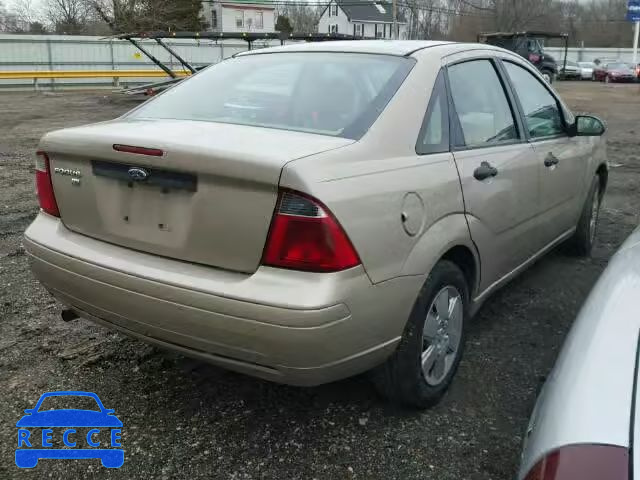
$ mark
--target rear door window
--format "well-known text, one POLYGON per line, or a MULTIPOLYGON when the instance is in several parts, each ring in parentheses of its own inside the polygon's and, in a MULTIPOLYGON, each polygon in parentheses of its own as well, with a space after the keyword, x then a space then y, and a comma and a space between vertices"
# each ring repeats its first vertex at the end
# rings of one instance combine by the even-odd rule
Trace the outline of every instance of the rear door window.
POLYGON ((496 69, 491 61, 483 59, 470 61, 453 65, 448 68, 448 73, 451 95, 459 123, 463 138, 456 141, 457 147, 480 147, 517 141, 519 136, 514 116, 496 69))

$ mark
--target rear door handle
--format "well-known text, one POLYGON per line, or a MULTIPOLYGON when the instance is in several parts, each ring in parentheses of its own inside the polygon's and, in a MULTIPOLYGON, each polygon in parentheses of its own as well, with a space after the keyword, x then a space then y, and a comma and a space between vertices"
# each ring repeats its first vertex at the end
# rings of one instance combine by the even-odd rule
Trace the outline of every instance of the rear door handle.
POLYGON ((475 169, 473 174, 474 178, 481 181, 491 177, 495 177, 498 173, 498 169, 497 169, 487 162, 483 161, 478 168, 475 169))
POLYGON ((550 152, 545 159, 544 162, 545 167, 551 167, 558 164, 559 160, 554 154, 550 152))

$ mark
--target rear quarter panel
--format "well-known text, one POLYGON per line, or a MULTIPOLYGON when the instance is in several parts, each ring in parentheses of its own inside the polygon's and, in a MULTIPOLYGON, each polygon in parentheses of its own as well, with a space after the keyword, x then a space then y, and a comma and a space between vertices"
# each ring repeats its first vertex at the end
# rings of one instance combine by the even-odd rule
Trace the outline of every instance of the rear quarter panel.
POLYGON ((450 153, 417 156, 415 147, 436 76, 440 68, 440 55, 435 53, 418 61, 400 89, 372 127, 359 142, 346 147, 292 162, 285 166, 280 185, 310 193, 325 203, 337 218, 353 243, 371 280, 375 283, 403 275, 426 275, 447 247, 460 243, 471 243, 463 213, 464 209, 458 173, 453 157, 450 153), (402 220, 403 212, 408 218, 407 223, 402 220))

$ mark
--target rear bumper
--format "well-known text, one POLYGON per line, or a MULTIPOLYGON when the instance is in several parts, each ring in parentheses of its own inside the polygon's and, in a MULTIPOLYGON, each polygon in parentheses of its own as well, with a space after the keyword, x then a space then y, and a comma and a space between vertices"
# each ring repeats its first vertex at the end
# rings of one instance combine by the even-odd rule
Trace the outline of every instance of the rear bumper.
POLYGON ((373 285, 362 267, 333 274, 314 274, 261 267, 252 275, 234 273, 159 257, 115 246, 74 233, 65 228, 60 220, 41 213, 25 233, 25 247, 31 258, 33 272, 52 294, 84 317, 142 339, 233 370, 279 382, 300 385, 316 385, 360 373, 382 362, 395 349, 422 281, 421 277, 405 277, 373 285))

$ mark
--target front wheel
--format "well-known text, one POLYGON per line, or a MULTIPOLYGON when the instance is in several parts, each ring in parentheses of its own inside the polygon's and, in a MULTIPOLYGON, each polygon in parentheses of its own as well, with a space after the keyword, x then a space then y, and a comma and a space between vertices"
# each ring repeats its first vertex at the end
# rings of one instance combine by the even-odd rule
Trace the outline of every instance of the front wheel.
POLYGON ((542 69, 541 74, 543 78, 547 83, 552 84, 554 80, 554 75, 551 71, 547 70, 543 70, 542 69))
POLYGON ((602 199, 599 190, 599 176, 595 175, 589 193, 584 205, 574 236, 569 240, 568 245, 570 253, 580 256, 589 256, 595 243, 601 203, 602 199))
POLYGON ((433 269, 422 288, 412 310, 399 345, 396 351, 385 363, 372 372, 374 384, 379 392, 387 398, 408 405, 425 408, 436 404, 445 392, 452 380, 462 356, 465 338, 465 326, 469 301, 468 285, 462 272, 453 262, 442 260, 433 269))
POLYGON ((607 83, 611 83, 611 80, 609 76, 607 76, 609 75, 605 76, 604 82, 607 83))

